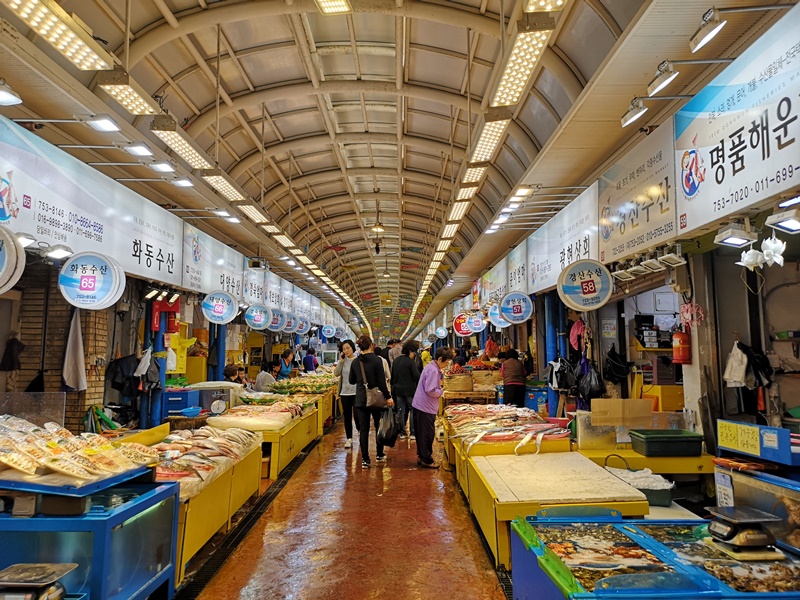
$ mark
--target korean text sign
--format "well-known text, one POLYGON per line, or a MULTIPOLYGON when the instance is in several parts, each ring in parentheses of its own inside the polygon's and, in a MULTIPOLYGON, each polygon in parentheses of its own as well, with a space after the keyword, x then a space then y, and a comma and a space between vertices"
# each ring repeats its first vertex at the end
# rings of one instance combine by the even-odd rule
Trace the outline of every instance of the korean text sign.
POLYGON ((184 222, 183 245, 183 287, 195 291, 207 293, 214 291, 224 291, 238 300, 242 299, 243 289, 243 271, 244 259, 243 255, 209 235, 184 222))

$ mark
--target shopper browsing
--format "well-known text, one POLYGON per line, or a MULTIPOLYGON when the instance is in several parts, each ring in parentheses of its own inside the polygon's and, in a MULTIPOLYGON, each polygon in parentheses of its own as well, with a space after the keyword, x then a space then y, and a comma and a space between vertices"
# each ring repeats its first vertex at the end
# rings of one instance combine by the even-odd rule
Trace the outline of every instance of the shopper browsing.
POLYGON ((279 362, 280 366, 277 378, 279 380, 289 379, 293 368, 294 354, 292 350, 286 349, 282 354, 279 362))
POLYGON ((442 387, 443 371, 452 358, 452 351, 445 347, 437 350, 435 356, 423 370, 412 402, 415 434, 417 443, 418 465, 429 468, 438 468, 439 466, 434 460, 432 454, 433 443, 435 435, 435 422, 439 407, 439 399, 443 392, 442 387))
MULTIPOLYGON (((355 352, 355 344, 350 340, 346 340, 342 342, 342 351, 340 355, 340 359, 334 371, 335 375, 341 377, 339 393, 341 398, 344 420, 346 439, 344 446, 346 448, 352 448, 353 413, 356 394, 356 385, 350 383, 350 374, 353 362, 356 357, 355 352)), ((359 431, 359 423, 356 418, 356 430, 359 431)))
POLYGON ((502 363, 501 370, 504 386, 504 403, 520 407, 524 407, 525 401, 525 367, 519 359, 518 353, 515 349, 511 349, 505 352, 505 359, 502 363))
POLYGON ((271 384, 276 382, 276 376, 280 367, 278 362, 268 362, 264 361, 261 366, 261 370, 256 378, 255 388, 257 392, 265 392, 269 391, 269 387, 271 384))
POLYGON ((432 359, 431 350, 431 346, 425 346, 421 354, 421 360, 423 369, 430 363, 432 359))
POLYGON ((315 355, 316 351, 313 347, 309 347, 306 355, 303 359, 303 368, 306 373, 315 373, 315 372, 319 365, 318 361, 315 355))
MULTIPOLYGON (((361 354, 353 361, 348 379, 351 384, 356 385, 355 408, 359 429, 362 458, 362 468, 370 468, 369 443, 370 419, 374 422, 376 434, 383 409, 367 408, 367 387, 379 389, 388 400, 386 404, 390 407, 394 405, 386 385, 386 376, 382 358, 374 354, 374 346, 370 337, 365 335, 359 338, 358 344, 361 354)), ((387 458, 384 452, 384 446, 376 441, 377 447, 376 463, 385 463, 387 458)))
POLYGON ((415 428, 412 413, 412 402, 420 378, 420 374, 414 361, 415 356, 419 346, 418 342, 412 340, 407 342, 402 346, 401 353, 392 363, 392 396, 398 408, 403 427, 399 437, 404 439, 406 428, 406 421, 410 419, 410 434, 413 440, 415 436, 415 428))

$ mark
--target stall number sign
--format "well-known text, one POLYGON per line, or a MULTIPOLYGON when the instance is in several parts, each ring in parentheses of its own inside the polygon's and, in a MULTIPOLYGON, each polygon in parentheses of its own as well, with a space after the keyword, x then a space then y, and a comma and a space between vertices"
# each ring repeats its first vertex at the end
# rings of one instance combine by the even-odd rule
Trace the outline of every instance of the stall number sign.
POLYGON ((299 326, 296 332, 301 335, 309 332, 311 327, 311 323, 307 318, 303 317, 299 317, 299 326))
POLYGON ((328 324, 323 326, 322 330, 322 334, 327 338, 332 338, 336 335, 336 330, 335 326, 328 324))
POLYGON ((500 309, 499 304, 495 303, 490 308, 488 312, 488 316, 493 325, 497 328, 502 329, 510 326, 512 324, 502 318, 500 314, 500 309))
POLYGON ((512 292, 503 297, 500 304, 500 314, 502 318, 511 324, 520 324, 526 322, 533 315, 533 304, 529 296, 520 292, 512 292))
POLYGON ((559 277, 557 289, 559 296, 566 306, 580 312, 597 309, 605 305, 609 300, 613 292, 613 280, 609 271, 600 262, 589 260, 584 260, 576 262, 564 269, 559 277))
POLYGON ((97 310, 106 308, 117 301, 124 291, 125 281, 124 272, 111 258, 89 252, 73 255, 63 266, 58 281, 60 290, 65 299, 73 306, 97 310))
POLYGON ((446 328, 442 327, 440 327, 435 330, 435 334, 439 339, 443 339, 447 337, 447 332, 446 328))
POLYGON ((234 320, 238 313, 239 308, 237 299, 227 292, 219 290, 208 294, 203 301, 201 306, 204 317, 211 323, 222 325, 226 324, 234 320))
POLYGON ((256 330, 262 330, 266 328, 272 319, 272 315, 270 309, 262 305, 252 305, 246 310, 244 317, 245 321, 250 328, 256 330))
POLYGON ((454 330, 457 335, 461 337, 466 337, 471 336, 472 332, 467 323, 468 319, 465 313, 459 313, 454 319, 453 324, 454 330))
POLYGON ((466 323, 467 327, 472 333, 478 333, 484 330, 487 325, 480 314, 468 318, 466 323))

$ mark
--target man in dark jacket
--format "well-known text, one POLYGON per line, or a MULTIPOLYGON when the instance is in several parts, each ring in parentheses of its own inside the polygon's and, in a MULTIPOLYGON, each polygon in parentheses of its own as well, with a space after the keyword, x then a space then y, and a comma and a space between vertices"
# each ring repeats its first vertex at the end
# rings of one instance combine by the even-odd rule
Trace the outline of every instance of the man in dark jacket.
MULTIPOLYGON (((389 407, 393 406, 392 398, 386 386, 386 375, 381 357, 375 355, 371 337, 364 335, 359 338, 357 342, 361 353, 353 362, 350 369, 349 380, 350 384, 356 385, 356 390, 354 406, 358 416, 356 421, 359 425, 360 445, 362 456, 362 468, 370 468, 369 444, 370 418, 374 421, 376 435, 383 409, 367 408, 367 395, 366 388, 377 388, 383 393, 389 407)), ((378 443, 376 438, 377 454, 376 463, 385 463, 387 459, 383 444, 378 443)))
POLYGON ((420 373, 414 360, 419 347, 418 341, 410 340, 403 345, 401 354, 392 362, 392 395, 402 419, 403 429, 398 437, 405 438, 406 421, 410 418, 410 431, 411 439, 415 439, 414 422, 411 417, 412 409, 412 402, 419 379, 420 373))

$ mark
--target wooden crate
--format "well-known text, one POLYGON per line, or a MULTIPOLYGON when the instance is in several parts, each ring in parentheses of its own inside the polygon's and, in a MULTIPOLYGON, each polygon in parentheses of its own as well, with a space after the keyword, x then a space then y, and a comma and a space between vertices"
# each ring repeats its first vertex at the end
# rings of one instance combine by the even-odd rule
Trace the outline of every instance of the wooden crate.
POLYGON ((445 375, 443 382, 443 389, 446 391, 471 392, 473 388, 473 382, 472 377, 468 374, 461 374, 457 375, 445 375))
POLYGON ((476 385, 495 385, 504 383, 500 370, 493 370, 491 371, 483 370, 473 371, 472 374, 473 383, 476 385))

